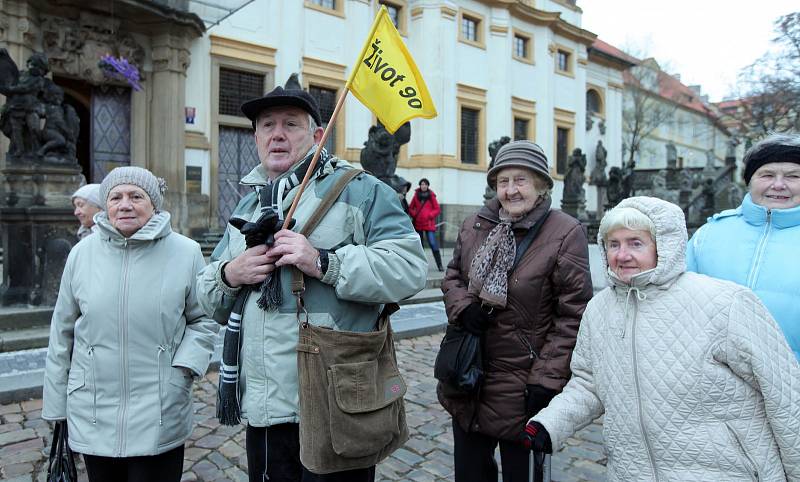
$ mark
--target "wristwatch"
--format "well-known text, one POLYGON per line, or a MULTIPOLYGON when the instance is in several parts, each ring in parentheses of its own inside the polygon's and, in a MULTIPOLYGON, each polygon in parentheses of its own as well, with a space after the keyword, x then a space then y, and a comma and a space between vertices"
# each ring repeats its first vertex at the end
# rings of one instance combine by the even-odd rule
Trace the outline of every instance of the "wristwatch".
POLYGON ((324 276, 327 271, 329 263, 329 251, 324 249, 319 249, 319 255, 316 261, 316 266, 323 276, 324 276))

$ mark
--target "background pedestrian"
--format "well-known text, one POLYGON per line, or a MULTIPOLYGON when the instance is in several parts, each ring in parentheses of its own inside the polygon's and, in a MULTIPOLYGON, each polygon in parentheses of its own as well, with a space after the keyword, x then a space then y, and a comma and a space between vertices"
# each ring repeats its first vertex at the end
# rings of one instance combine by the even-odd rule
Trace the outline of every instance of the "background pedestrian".
POLYGON ((95 231, 94 215, 104 209, 104 203, 100 200, 99 193, 100 184, 87 184, 79 188, 71 197, 71 201, 74 208, 73 213, 80 222, 80 226, 77 232, 77 238, 82 239, 95 231))
POLYGON ((435 262, 439 271, 443 271, 443 267, 440 253, 436 238, 436 218, 441 213, 441 209, 434 192, 429 188, 430 184, 426 178, 422 178, 409 206, 408 212, 413 220, 414 227, 422 240, 426 240, 432 251, 435 262))

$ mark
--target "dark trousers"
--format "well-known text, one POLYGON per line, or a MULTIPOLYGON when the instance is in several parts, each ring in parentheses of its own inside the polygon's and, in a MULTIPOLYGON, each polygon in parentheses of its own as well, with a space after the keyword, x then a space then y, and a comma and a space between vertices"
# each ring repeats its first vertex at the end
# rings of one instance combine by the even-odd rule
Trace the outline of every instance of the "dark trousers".
POLYGON ((520 443, 496 439, 477 432, 464 432, 457 422, 453 421, 454 450, 455 482, 496 482, 498 478, 498 467, 494 455, 496 447, 499 443, 503 477, 503 482, 526 482, 530 479, 528 469, 530 452, 520 443))
POLYGON ((426 240, 428 244, 432 251, 439 251, 438 245, 436 239, 436 231, 417 231, 417 232, 421 238, 422 245, 426 240))
POLYGON ((314 474, 301 465, 299 454, 299 424, 288 423, 265 427, 255 427, 248 425, 246 431, 246 445, 249 481, 254 482, 335 482, 374 482, 375 472, 375 467, 345 471, 328 474, 314 474))
POLYGON ((83 454, 89 482, 180 482, 183 473, 184 446, 182 445, 159 455, 116 458, 118 457, 107 457, 83 454))

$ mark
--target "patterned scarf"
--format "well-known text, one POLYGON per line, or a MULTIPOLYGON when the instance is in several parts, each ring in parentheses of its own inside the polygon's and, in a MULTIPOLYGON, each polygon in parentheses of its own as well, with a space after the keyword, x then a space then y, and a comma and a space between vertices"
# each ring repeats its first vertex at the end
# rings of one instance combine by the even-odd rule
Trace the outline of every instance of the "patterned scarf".
MULTIPOLYGON (((284 214, 281 206, 288 193, 301 184, 315 152, 316 145, 300 163, 296 164, 287 175, 284 175, 263 187, 257 188, 260 201, 262 215, 268 211, 277 212, 281 227, 284 220, 284 214)), ((280 280, 280 268, 276 268, 264 281, 261 286, 261 294, 257 302, 259 308, 265 310, 278 308, 282 303, 282 290, 280 280)), ((325 148, 323 148, 317 161, 314 172, 309 179, 312 180, 319 174, 331 157, 325 148)))
MULTIPOLYGON (((257 303, 259 307, 264 310, 277 308, 282 302, 280 276, 280 269, 275 269, 272 273, 260 286, 254 285, 243 287, 238 294, 228 320, 224 337, 219 383, 217 406, 217 417, 222 425, 235 425, 239 423, 241 415, 238 384, 240 372, 239 359, 244 309, 251 291, 260 290, 261 294, 257 303)), ((262 187, 257 189, 262 215, 271 210, 277 213, 281 227, 284 219, 282 204, 287 195, 300 184, 308 168, 314 152, 315 146, 301 162, 291 168, 291 172, 262 187)), ((314 179, 332 158, 323 147, 314 172, 310 178, 314 179)))
POLYGON ((488 305, 504 309, 506 305, 508 279, 509 272, 513 267, 516 250, 516 243, 513 231, 511 227, 513 223, 521 220, 524 216, 513 218, 502 207, 499 211, 500 223, 492 230, 477 251, 470 265, 468 292, 476 296, 488 305))

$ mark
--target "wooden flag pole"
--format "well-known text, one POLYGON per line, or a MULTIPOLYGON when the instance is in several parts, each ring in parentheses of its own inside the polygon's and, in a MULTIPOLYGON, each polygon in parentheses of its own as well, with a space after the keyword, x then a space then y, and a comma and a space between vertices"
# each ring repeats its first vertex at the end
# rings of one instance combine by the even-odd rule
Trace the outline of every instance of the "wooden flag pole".
POLYGON ((315 167, 322 150, 334 125, 340 111, 349 92, 349 84, 348 82, 339 98, 321 139, 314 154, 297 192, 286 217, 282 228, 287 229, 296 209, 300 199, 315 167))

